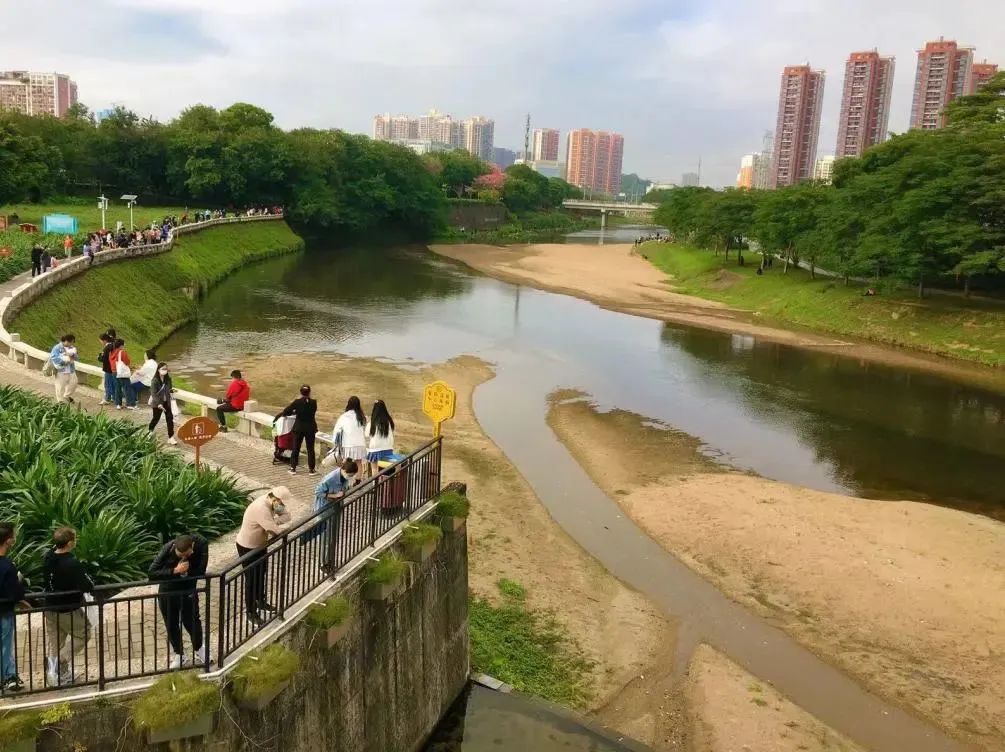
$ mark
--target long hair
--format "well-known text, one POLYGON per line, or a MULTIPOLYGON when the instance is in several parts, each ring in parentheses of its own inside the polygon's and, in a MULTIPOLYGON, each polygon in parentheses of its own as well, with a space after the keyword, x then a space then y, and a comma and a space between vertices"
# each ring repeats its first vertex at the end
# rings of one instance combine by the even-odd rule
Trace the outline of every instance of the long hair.
POLYGON ((394 428, 394 422, 383 400, 377 400, 374 404, 371 414, 370 423, 370 436, 380 435, 385 438, 394 428))
POLYGON ((366 422, 365 413, 362 411, 360 399, 354 395, 348 399, 345 410, 347 412, 351 411, 355 413, 357 421, 360 426, 364 426, 366 422))

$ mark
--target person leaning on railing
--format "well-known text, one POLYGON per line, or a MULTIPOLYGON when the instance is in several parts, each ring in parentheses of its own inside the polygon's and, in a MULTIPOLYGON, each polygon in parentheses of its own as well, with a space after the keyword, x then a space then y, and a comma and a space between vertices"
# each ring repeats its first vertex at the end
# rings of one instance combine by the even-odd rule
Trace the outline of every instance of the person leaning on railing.
POLYGON ((289 529, 292 518, 285 503, 292 500, 292 493, 285 487, 275 487, 267 494, 254 499, 245 510, 241 526, 236 539, 236 546, 239 556, 244 557, 242 563, 245 603, 248 621, 259 627, 265 622, 261 612, 274 612, 276 608, 266 601, 266 587, 267 571, 266 548, 269 542, 289 529))
POLYGON ((170 665, 172 669, 179 669, 187 662, 183 648, 182 627, 189 634, 197 664, 205 664, 207 657, 199 608, 198 579, 206 574, 208 562, 208 543, 201 535, 180 535, 164 546, 149 568, 150 579, 159 583, 159 606, 173 653, 170 665))

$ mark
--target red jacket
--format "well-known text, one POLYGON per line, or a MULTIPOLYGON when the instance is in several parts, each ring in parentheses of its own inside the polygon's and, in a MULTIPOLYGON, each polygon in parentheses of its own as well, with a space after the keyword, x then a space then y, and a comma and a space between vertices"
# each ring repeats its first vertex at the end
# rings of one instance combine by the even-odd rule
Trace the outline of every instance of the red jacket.
POLYGON ((116 366, 118 361, 120 360, 127 366, 131 366, 131 362, 124 348, 119 348, 113 350, 109 355, 109 363, 112 374, 116 374, 116 366))
POLYGON ((234 408, 238 410, 243 410, 246 401, 250 398, 251 392, 250 387, 246 381, 242 379, 234 379, 229 386, 224 399, 234 408))

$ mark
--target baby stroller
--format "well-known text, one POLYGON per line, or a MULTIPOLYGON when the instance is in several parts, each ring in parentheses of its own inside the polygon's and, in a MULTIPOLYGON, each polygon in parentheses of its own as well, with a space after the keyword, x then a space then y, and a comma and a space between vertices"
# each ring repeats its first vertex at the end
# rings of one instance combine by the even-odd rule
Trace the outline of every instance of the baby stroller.
POLYGON ((292 457, 292 452, 294 445, 293 427, 295 420, 293 416, 277 418, 273 424, 274 455, 272 461, 274 465, 283 464, 290 464, 292 457))

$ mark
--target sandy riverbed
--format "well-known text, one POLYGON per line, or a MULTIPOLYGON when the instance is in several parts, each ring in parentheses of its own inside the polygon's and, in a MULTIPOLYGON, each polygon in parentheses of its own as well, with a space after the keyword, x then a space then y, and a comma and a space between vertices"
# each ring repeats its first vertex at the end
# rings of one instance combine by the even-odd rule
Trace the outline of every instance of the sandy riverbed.
POLYGON ((469 521, 470 577, 472 591, 489 596, 497 594, 496 581, 505 576, 526 586, 531 608, 550 609, 595 663, 593 709, 601 721, 660 749, 679 749, 687 726, 670 675, 674 645, 674 627, 642 596, 621 584, 565 534, 547 513, 529 485, 479 427, 470 404, 474 387, 493 376, 492 368, 477 358, 464 356, 439 365, 419 367, 371 360, 319 355, 254 357, 243 363, 244 374, 254 386, 257 401, 272 408, 290 400, 297 385, 310 382, 320 407, 319 424, 327 432, 349 394, 358 394, 367 410, 375 398, 385 399, 395 418, 398 448, 414 449, 430 436, 430 425, 420 411, 422 385, 441 378, 458 391, 457 418, 445 425, 444 480, 467 482, 473 513, 469 521))
POLYGON ((822 349, 848 357, 900 367, 923 370, 1005 391, 1005 373, 997 369, 982 368, 937 357, 851 339, 764 324, 751 312, 733 308, 721 303, 674 292, 671 279, 640 256, 632 254, 633 244, 594 245, 569 243, 498 246, 480 244, 432 245, 429 249, 441 256, 452 259, 494 278, 582 298, 608 309, 645 317, 719 331, 748 334, 764 340, 813 349, 822 349))
POLYGON ((600 413, 580 395, 556 394, 548 420, 558 436, 593 478, 648 534, 736 600, 769 617, 809 647, 890 700, 922 713, 954 734, 988 749, 1005 749, 1005 580, 1005 525, 981 516, 914 502, 877 502, 814 491, 726 470, 697 453, 698 441, 623 411, 600 413))

